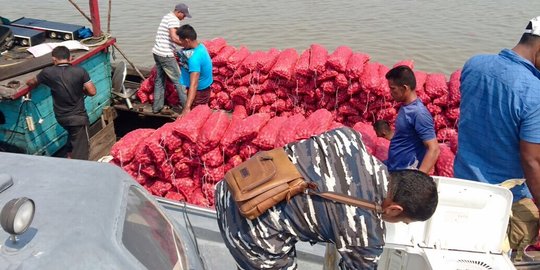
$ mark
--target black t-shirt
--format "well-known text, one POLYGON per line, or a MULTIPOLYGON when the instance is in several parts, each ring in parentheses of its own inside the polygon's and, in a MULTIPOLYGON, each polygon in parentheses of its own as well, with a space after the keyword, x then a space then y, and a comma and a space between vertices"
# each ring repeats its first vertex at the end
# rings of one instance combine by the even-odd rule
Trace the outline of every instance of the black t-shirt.
POLYGON ((90 77, 86 70, 78 66, 72 66, 69 64, 62 64, 54 66, 47 67, 40 72, 37 76, 38 83, 42 83, 48 86, 51 90, 53 101, 54 112, 57 120, 61 125, 69 126, 84 125, 88 124, 88 118, 84 104, 84 95, 83 88, 85 83, 90 81, 90 77))

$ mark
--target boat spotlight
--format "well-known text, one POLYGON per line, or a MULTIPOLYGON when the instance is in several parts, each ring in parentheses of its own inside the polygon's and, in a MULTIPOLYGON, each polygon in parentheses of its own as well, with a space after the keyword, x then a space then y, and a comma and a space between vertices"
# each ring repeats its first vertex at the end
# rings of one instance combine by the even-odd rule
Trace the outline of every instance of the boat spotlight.
POLYGON ((65 34, 64 36, 64 40, 68 40, 72 39, 70 34, 65 34))
POLYGON ((54 38, 53 39, 57 37, 57 34, 55 32, 51 32, 50 34, 50 38, 54 38))
POLYGON ((25 197, 13 199, 7 203, 2 209, 0 213, 0 223, 2 227, 6 232, 10 234, 13 242, 16 242, 16 236, 22 234, 28 229, 32 222, 34 216, 35 210, 35 206, 34 201, 30 199, 25 197))

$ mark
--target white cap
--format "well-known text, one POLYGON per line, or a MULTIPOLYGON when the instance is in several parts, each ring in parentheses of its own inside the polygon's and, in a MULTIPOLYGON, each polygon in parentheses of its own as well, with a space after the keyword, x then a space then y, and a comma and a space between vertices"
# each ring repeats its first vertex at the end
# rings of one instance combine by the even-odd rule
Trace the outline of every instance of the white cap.
POLYGON ((540 16, 539 16, 530 20, 524 32, 524 33, 528 33, 534 35, 540 36, 540 16))

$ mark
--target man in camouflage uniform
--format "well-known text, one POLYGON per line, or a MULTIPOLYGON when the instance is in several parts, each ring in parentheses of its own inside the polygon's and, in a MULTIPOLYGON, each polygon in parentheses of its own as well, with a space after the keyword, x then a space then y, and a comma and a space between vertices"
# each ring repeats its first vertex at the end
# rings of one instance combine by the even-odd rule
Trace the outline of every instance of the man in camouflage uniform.
POLYGON ((341 269, 375 269, 384 244, 384 222, 407 222, 428 220, 435 211, 438 199, 436 186, 432 178, 422 172, 414 170, 393 171, 388 185, 386 167, 378 160, 367 153, 358 133, 350 128, 339 128, 308 139, 285 146, 285 150, 303 177, 316 183, 320 192, 332 191, 379 203, 383 208, 383 213, 379 214, 367 209, 337 203, 314 196, 303 194, 295 196, 288 202, 282 202, 274 206, 254 220, 249 220, 241 215, 225 181, 221 181, 216 188, 216 208, 218 221, 223 239, 240 269, 297 269, 295 243, 298 241, 334 243, 341 256, 341 269))

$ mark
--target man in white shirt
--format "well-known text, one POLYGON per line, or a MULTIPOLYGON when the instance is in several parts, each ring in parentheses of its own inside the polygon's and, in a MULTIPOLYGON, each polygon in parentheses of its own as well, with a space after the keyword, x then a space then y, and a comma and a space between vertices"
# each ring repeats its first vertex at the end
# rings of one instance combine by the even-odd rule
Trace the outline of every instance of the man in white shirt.
POLYGON ((180 26, 180 21, 187 17, 187 18, 191 18, 188 6, 184 2, 176 5, 173 11, 163 16, 157 31, 155 42, 152 52, 156 64, 157 72, 154 88, 154 92, 153 113, 171 113, 163 111, 164 105, 165 82, 166 80, 166 75, 174 84, 180 100, 180 104, 184 105, 186 101, 186 94, 179 82, 180 76, 180 69, 175 57, 176 48, 175 44, 180 45, 180 41, 176 31, 180 26))

